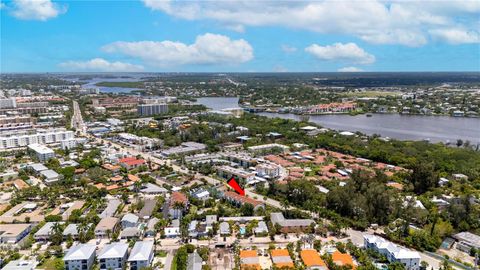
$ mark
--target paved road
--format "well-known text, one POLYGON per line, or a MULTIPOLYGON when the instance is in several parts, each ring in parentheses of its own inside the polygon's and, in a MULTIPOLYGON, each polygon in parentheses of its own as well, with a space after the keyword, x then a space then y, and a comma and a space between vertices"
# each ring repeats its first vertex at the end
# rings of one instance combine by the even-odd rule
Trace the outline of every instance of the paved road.
POLYGON ((172 261, 173 261, 174 255, 176 251, 177 250, 172 250, 168 252, 167 255, 164 267, 163 269, 167 270, 171 269, 172 261))

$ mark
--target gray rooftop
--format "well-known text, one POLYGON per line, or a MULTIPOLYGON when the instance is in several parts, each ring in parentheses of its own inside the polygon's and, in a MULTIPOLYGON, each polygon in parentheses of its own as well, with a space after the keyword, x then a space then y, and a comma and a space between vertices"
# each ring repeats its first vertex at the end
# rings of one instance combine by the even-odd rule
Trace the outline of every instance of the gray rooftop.
POLYGON ((122 202, 118 199, 114 198, 114 199, 109 200, 106 207, 102 213, 100 214, 99 215, 100 218, 110 217, 114 215, 118 207, 121 203, 122 202))
POLYGON ((52 178, 56 178, 60 175, 58 173, 53 170, 44 170, 39 173, 48 179, 52 178))
POLYGON ((190 270, 201 270, 202 268, 202 259, 197 252, 193 252, 195 253, 189 254, 188 258, 187 269, 190 270))
POLYGON ((154 199, 148 199, 144 201, 144 205, 143 208, 139 211, 138 216, 143 219, 147 219, 150 218, 155 208, 157 201, 154 199))
POLYGON ((313 222, 314 224, 314 220, 310 219, 285 219, 282 213, 280 212, 274 212, 276 213, 271 213, 271 220, 273 224, 278 224, 283 227, 305 227, 310 226, 313 222))
POLYGON ((53 226, 57 223, 62 224, 65 222, 48 222, 43 226, 36 232, 34 236, 36 237, 39 236, 47 236, 53 233, 52 232, 53 226))
POLYGON ((122 222, 124 221, 133 223, 137 223, 139 219, 140 218, 136 215, 130 213, 126 213, 128 214, 125 214, 121 220, 122 222))

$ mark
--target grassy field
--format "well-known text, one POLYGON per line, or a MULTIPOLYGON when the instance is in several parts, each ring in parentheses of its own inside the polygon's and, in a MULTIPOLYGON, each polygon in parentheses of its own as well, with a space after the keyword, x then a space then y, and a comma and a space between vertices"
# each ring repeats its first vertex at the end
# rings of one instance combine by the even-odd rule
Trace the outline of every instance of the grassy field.
POLYGON ((95 84, 96 86, 107 87, 112 87, 129 88, 142 88, 144 87, 144 83, 142 82, 99 82, 95 84))
POLYGON ((63 262, 61 258, 56 258, 52 257, 52 258, 45 259, 45 260, 42 264, 37 267, 38 269, 51 270, 63 269, 63 262))

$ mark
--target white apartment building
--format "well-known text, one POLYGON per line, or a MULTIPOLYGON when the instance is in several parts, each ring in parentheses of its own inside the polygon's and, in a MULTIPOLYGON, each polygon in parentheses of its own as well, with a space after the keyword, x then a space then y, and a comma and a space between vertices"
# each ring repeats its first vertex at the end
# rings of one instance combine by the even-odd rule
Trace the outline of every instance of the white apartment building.
POLYGON ((35 143, 33 144, 29 144, 28 147, 28 151, 37 158, 40 162, 44 162, 50 159, 55 157, 55 155, 54 151, 50 148, 49 148, 44 145, 38 144, 39 143, 35 143))
POLYGON ((14 98, 3 98, 5 99, 0 99, 0 109, 16 108, 16 99, 14 98))
POLYGON ((60 141, 61 147, 64 150, 71 149, 75 148, 77 144, 77 140, 73 138, 69 139, 60 141))
POLYGON ((98 260, 100 265, 100 269, 103 270, 111 269, 112 270, 122 269, 126 269, 126 263, 128 252, 127 254, 128 248, 128 244, 124 243, 116 242, 109 244, 105 245, 103 249, 99 252, 98 256, 98 260))
POLYGON ((138 270, 145 267, 150 266, 153 260, 154 256, 154 242, 152 241, 138 241, 140 242, 136 242, 132 250, 128 259, 128 261, 130 264, 130 269, 133 270, 138 270))
POLYGON ((63 129, 40 129, 33 132, 19 132, 4 134, 0 134, 0 149, 4 149, 21 147, 25 147, 31 144, 44 144, 59 143, 62 141, 72 139, 74 138, 74 132, 63 129))
POLYGON ((70 248, 67 253, 64 257, 63 260, 65 264, 65 270, 91 270, 94 263, 96 246, 91 244, 80 244, 70 248))
POLYGON ((263 177, 267 176, 271 178, 275 178, 280 176, 281 168, 281 167, 275 164, 269 163, 261 163, 263 164, 258 164, 255 169, 256 169, 257 174, 262 177, 263 177))
POLYGON ((399 262, 403 264, 407 270, 416 270, 420 269, 420 256, 418 252, 407 249, 403 247, 397 245, 380 237, 373 235, 364 235, 364 244, 365 248, 372 249, 387 257, 388 261, 392 263, 395 262, 399 262))

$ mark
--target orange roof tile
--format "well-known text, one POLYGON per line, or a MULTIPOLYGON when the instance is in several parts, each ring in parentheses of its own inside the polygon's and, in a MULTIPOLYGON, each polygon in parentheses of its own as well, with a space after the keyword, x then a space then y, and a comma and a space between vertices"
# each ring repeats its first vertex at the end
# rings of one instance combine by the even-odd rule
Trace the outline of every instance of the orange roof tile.
POLYGON ((317 251, 312 249, 307 249, 309 250, 302 250, 300 253, 302 260, 307 267, 316 266, 322 266, 326 267, 326 265, 324 261, 321 258, 317 251))
POLYGON ((128 174, 128 178, 130 181, 137 182, 141 180, 138 176, 130 174, 128 174))
POLYGON ((123 180, 123 176, 119 175, 117 176, 112 177, 111 176, 110 181, 117 182, 121 181, 123 180))
POLYGON ((340 265, 348 265, 352 266, 353 269, 355 269, 355 265, 353 263, 353 259, 351 255, 344 253, 338 252, 340 251, 335 251, 332 255, 332 259, 335 264, 340 265))
POLYGON ((256 251, 254 250, 241 250, 240 253, 240 258, 256 257, 258 256, 256 251))
POLYGON ((271 250, 271 255, 272 257, 283 256, 290 256, 290 255, 287 249, 275 249, 271 250))

